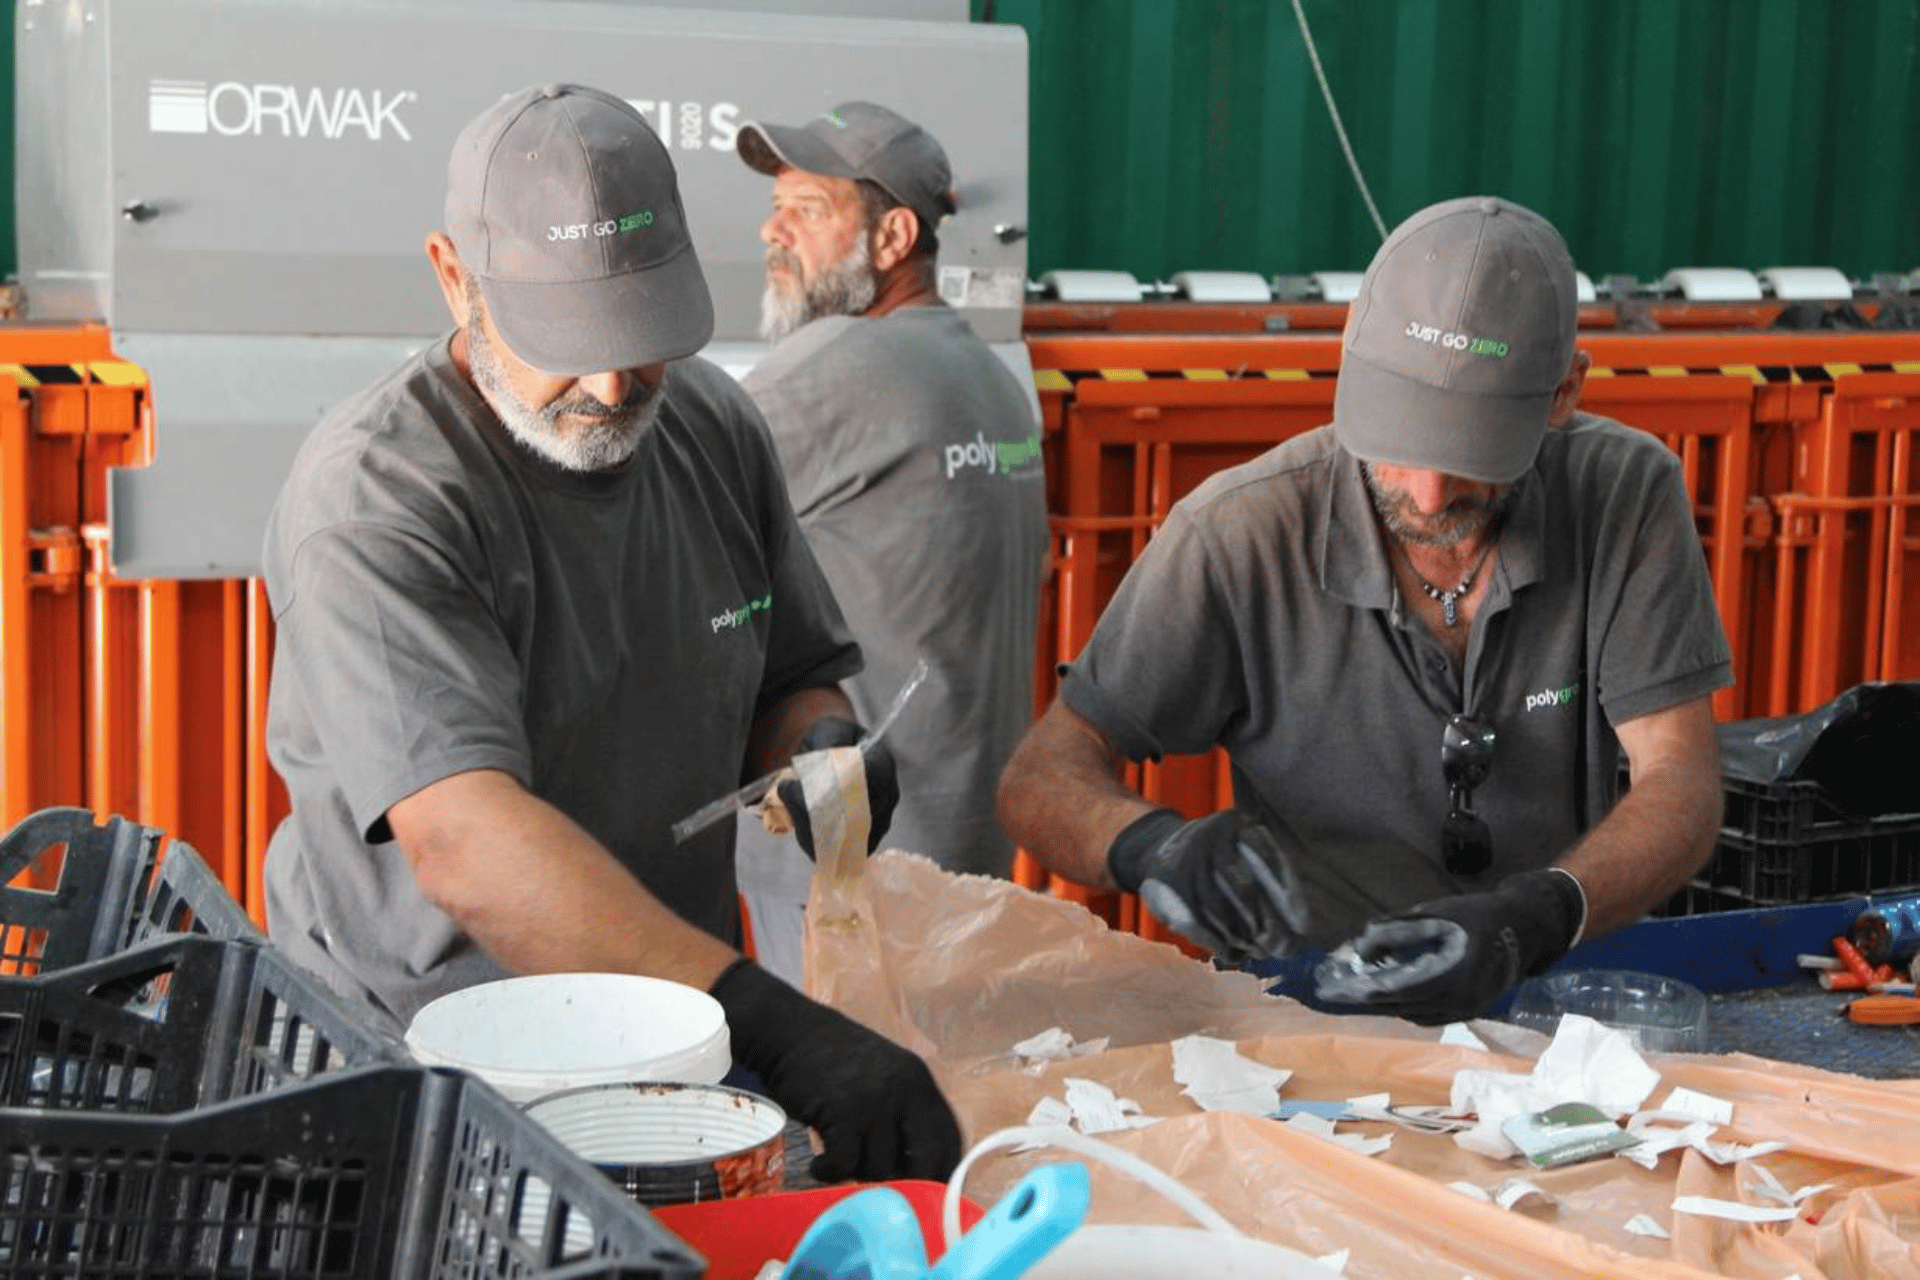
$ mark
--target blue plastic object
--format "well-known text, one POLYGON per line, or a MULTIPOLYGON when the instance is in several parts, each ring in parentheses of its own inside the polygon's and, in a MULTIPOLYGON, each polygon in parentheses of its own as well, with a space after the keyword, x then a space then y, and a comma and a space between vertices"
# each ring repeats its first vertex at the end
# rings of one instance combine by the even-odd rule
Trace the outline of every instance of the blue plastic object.
POLYGON ((1076 1163, 1060 1163, 1035 1169, 1024 1177, 929 1270, 924 1242, 914 1210, 903 1196, 888 1187, 875 1187, 844 1199, 822 1214, 799 1240, 781 1280, 1016 1280, 1084 1222, 1091 1196, 1086 1166, 1076 1163))
POLYGON ((926 1280, 1017 1280, 1085 1221, 1090 1199, 1089 1177, 1085 1165, 1070 1162, 1043 1166, 1028 1173, 941 1258, 926 1280))
POLYGON ((915 1214, 906 1198, 893 1189, 881 1185, 840 1200, 813 1222, 798 1242, 781 1280, 926 1280, 927 1262, 922 1234, 915 1214))

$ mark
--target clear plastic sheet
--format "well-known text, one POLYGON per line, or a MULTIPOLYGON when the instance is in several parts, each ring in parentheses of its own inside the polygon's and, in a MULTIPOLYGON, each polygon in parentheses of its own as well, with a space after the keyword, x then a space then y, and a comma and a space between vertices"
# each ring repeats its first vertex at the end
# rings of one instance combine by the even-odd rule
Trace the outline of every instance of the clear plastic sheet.
MULTIPOLYGON (((1200 1112, 1172 1076, 1171 1041, 1196 1032, 1233 1040, 1248 1058, 1292 1070, 1283 1099, 1339 1099, 1386 1091, 1396 1103, 1445 1104, 1455 1072, 1467 1066, 1525 1073, 1546 1039, 1500 1023, 1473 1024, 1490 1051, 1439 1045, 1437 1031, 1386 1018, 1325 1016, 1264 992, 1260 979, 1191 961, 1174 948, 1111 930, 1079 906, 986 878, 953 876, 923 858, 891 851, 868 861, 845 849, 823 859, 809 908, 808 971, 812 993, 926 1057, 960 1116, 968 1141, 1025 1120, 1037 1100, 1062 1093, 1066 1076, 1096 1080, 1163 1121, 1147 1128, 1099 1135, 1186 1183, 1243 1231, 1314 1256, 1350 1249, 1350 1277, 1606 1275, 1629 1276, 1920 1277, 1920 1082, 1871 1081, 1742 1055, 1653 1055, 1662 1079, 1648 1106, 1679 1085, 1731 1101, 1735 1117, 1713 1136, 1727 1142, 1785 1141, 1788 1149, 1753 1158, 1789 1189, 1830 1182, 1788 1223, 1744 1224, 1674 1212, 1678 1194, 1767 1203, 1748 1188, 1761 1179, 1743 1164, 1719 1166, 1690 1150, 1667 1153, 1651 1172, 1613 1156, 1548 1171, 1471 1154, 1444 1134, 1422 1134, 1379 1123, 1341 1124, 1342 1132, 1392 1133, 1389 1150, 1368 1158, 1260 1117, 1200 1112), (1024 1065, 1011 1046, 1057 1025, 1082 1042, 1109 1036, 1106 1051, 1064 1061, 1024 1065), (1491 1191, 1513 1176, 1538 1184, 1555 1203, 1504 1210, 1448 1187, 1461 1180, 1491 1191), (1645 1213, 1672 1233, 1670 1241, 1625 1230, 1634 1215, 1645 1213)), ((1095 1168, 1091 1222, 1180 1224, 1178 1211, 1123 1178, 1095 1168)), ((1060 1156, 1043 1151, 982 1161, 967 1194, 989 1205, 1035 1163, 1060 1156)))

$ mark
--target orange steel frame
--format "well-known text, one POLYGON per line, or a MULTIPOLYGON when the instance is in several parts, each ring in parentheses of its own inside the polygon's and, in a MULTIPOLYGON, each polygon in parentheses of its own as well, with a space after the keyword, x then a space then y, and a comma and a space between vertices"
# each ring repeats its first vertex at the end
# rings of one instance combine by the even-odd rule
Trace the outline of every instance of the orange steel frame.
POLYGON ((9 825, 39 808, 63 803, 126 816, 193 843, 257 920, 265 918, 257 874, 271 826, 287 811, 284 792, 264 760, 264 702, 270 637, 263 591, 255 580, 142 581, 117 578, 110 566, 105 487, 110 468, 146 465, 153 453, 153 409, 143 373, 115 359, 105 328, 66 328, 0 327, 0 687, 0 822, 9 825))
MULTIPOLYGON (((154 408, 140 372, 116 362, 104 327, 0 329, 0 823, 55 803, 126 815, 192 842, 258 920, 265 916, 259 877, 266 844, 288 801, 263 752, 273 625, 259 581, 127 581, 111 572, 104 488, 109 467, 143 465, 153 454, 154 408)), ((1586 405, 1658 434, 1681 458, 1743 685, 1715 703, 1721 718, 1803 711, 1857 680, 1920 677, 1920 457, 1920 334, 1834 331, 1621 332, 1588 314, 1580 343, 1608 375, 1590 379, 1586 405)), ((1052 697, 1052 663, 1079 651, 1112 589, 1173 503, 1203 477, 1329 417, 1343 307, 1289 307, 1290 333, 1130 333, 1084 327, 1045 333, 1045 310, 1029 308, 1029 348, 1041 396, 1056 547, 1036 666, 1040 703, 1052 697)), ((1225 757, 1216 753, 1141 767, 1133 779, 1148 793, 1191 813, 1224 803, 1231 793, 1225 757)), ((1130 898, 1054 882, 1022 855, 1019 879, 1083 900, 1122 927, 1165 937, 1130 898)), ((1193 326, 1226 324, 1194 305, 1185 314, 1193 326)), ((1765 323, 1737 307, 1720 318, 1727 324, 1765 323)), ((1170 316, 1172 303, 1132 311, 1170 316)))

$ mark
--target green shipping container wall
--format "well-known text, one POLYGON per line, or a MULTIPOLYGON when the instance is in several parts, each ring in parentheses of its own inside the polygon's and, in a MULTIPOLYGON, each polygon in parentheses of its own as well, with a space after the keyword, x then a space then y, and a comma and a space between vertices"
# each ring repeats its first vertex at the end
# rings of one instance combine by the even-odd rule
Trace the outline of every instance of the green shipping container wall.
MULTIPOLYGON (((1857 279, 1920 268, 1919 4, 1914 0, 1299 0, 1359 164, 1387 226, 1435 199, 1490 191, 1539 209, 1563 230, 1581 267, 1595 280, 1615 272, 1653 281, 1675 266, 1834 266, 1857 279)), ((1341 150, 1290 0, 974 0, 974 15, 1024 26, 1031 45, 1031 274, 1058 268, 1123 269, 1149 281, 1183 270, 1239 270, 1269 274, 1362 269, 1380 239, 1341 150)))
MULTIPOLYGON (((1916 68, 1920 0, 1300 0, 1361 169, 1388 225, 1433 199, 1491 191, 1536 207, 1559 224, 1590 277, 1622 272, 1651 280, 1674 266, 1828 265, 1854 276, 1920 270, 1920 72, 1916 68)), ((1187 268, 1291 273, 1363 267, 1378 239, 1323 102, 1292 0, 971 0, 975 17, 1022 25, 1031 37, 1031 274, 1068 267, 1120 269, 1153 280, 1187 268)), ((0 38, 0 178, 13 187, 13 27, 21 0, 0 38)), ((0 202, 0 276, 18 267, 12 200, 0 202)))

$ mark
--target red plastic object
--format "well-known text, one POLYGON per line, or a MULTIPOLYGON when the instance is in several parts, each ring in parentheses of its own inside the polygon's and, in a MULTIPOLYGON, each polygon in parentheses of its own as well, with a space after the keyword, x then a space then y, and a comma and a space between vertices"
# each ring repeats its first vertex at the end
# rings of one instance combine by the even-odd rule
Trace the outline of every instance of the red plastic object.
MULTIPOLYGON (((918 1218, 930 1263, 944 1253, 944 1234, 940 1219, 947 1184, 926 1180, 901 1180, 875 1184, 849 1184, 754 1197, 652 1207, 651 1212, 666 1228, 708 1259, 707 1280, 752 1280, 769 1260, 786 1260, 812 1223, 838 1201, 876 1185, 888 1186, 906 1198, 918 1218)), ((962 1196, 959 1215, 963 1229, 970 1228, 985 1214, 983 1208, 962 1196)))

